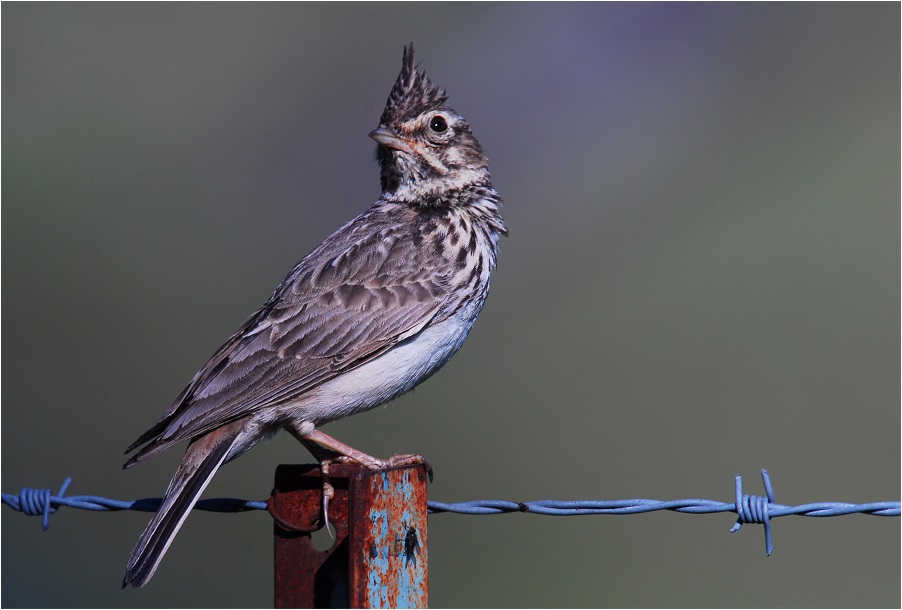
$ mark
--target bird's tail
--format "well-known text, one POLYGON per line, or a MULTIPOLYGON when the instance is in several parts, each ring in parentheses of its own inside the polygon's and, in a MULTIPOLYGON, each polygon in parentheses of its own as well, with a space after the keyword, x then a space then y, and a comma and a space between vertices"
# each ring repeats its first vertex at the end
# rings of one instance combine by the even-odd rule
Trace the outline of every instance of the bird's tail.
POLYGON ((130 556, 122 586, 142 587, 151 579, 167 549, 189 513, 217 470, 227 458, 239 435, 243 422, 239 420, 208 433, 190 444, 169 486, 163 503, 141 536, 130 556))

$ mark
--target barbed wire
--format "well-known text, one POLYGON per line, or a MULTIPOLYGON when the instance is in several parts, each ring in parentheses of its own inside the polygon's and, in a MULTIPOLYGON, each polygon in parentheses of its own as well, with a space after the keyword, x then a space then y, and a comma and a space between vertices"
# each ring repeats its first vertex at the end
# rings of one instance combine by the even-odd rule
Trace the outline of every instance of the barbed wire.
MULTIPOLYGON (((900 502, 888 501, 859 504, 832 502, 819 502, 793 506, 777 505, 768 471, 761 470, 766 496, 758 496, 742 494, 742 476, 735 475, 735 503, 730 503, 701 499, 686 499, 665 501, 649 499, 603 500, 544 500, 528 502, 516 502, 500 500, 480 500, 452 503, 428 501, 428 509, 431 514, 450 512, 471 515, 482 515, 516 513, 528 513, 551 516, 571 516, 613 514, 618 515, 636 514, 665 510, 690 514, 737 513, 737 520, 729 532, 736 533, 744 523, 756 523, 764 526, 766 555, 770 556, 774 548, 770 519, 778 517, 792 515, 812 517, 831 517, 858 513, 886 517, 900 516, 900 502)), ((42 530, 49 529, 49 516, 63 506, 94 511, 117 511, 128 510, 154 512, 162 505, 163 498, 148 498, 130 501, 121 501, 93 495, 65 496, 72 481, 68 476, 55 496, 50 489, 23 488, 18 495, 2 493, 2 502, 13 509, 31 516, 42 516, 42 530)), ((267 510, 267 501, 253 501, 231 498, 199 500, 194 509, 218 512, 243 512, 253 510, 267 510)))

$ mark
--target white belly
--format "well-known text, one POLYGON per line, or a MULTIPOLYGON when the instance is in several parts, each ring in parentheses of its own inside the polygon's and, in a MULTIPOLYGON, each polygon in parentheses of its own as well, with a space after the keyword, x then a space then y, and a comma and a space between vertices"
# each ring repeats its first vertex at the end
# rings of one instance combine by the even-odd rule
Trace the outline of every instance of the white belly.
POLYGON ((384 404, 410 390, 442 367, 460 347, 474 322, 465 316, 457 316, 425 329, 413 338, 401 343, 375 359, 354 369, 341 374, 295 400, 273 409, 274 419, 267 418, 272 424, 290 420, 318 425, 384 404))

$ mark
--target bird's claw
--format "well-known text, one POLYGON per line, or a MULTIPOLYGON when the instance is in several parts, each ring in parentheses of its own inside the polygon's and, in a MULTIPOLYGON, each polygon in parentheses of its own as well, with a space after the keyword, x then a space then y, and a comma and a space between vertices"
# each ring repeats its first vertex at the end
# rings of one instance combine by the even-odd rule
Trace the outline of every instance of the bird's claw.
POLYGON ((332 458, 320 460, 320 464, 322 480, 323 506, 323 523, 331 537, 335 537, 329 518, 329 504, 335 495, 335 491, 329 480, 330 466, 334 463, 357 463, 371 470, 376 471, 390 468, 414 465, 423 465, 431 484, 433 480, 433 470, 431 465, 425 457, 413 454, 400 455, 396 454, 385 460, 379 459, 361 452, 357 452, 352 456, 342 455, 332 458))
POLYGON ((385 460, 376 458, 365 454, 352 456, 339 456, 333 462, 346 463, 357 463, 371 470, 376 471, 391 468, 422 464, 425 468, 430 482, 432 482, 434 477, 432 466, 426 458, 420 455, 412 454, 396 454, 385 460))
POLYGON ((402 455, 395 454, 386 461, 386 466, 390 467, 394 467, 414 465, 418 464, 423 465, 427 473, 430 484, 433 480, 433 468, 427 459, 423 456, 414 454, 402 455))
POLYGON ((320 464, 322 480, 323 506, 323 519, 325 527, 330 536, 334 539, 335 535, 329 520, 329 506, 330 502, 335 495, 335 491, 329 480, 329 470, 332 460, 323 460, 320 464))

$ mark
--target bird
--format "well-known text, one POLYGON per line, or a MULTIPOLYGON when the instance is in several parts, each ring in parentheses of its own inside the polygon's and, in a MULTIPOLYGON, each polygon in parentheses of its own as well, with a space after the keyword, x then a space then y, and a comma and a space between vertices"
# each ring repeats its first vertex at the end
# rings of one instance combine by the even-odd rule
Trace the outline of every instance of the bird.
POLYGON ((487 158, 465 118, 447 105, 448 96, 415 63, 412 43, 403 47, 402 66, 376 128, 368 134, 375 142, 381 189, 379 200, 331 235, 295 265, 262 307, 250 316, 193 377, 159 421, 127 448, 127 469, 181 442, 189 443, 158 510, 130 554, 122 586, 142 587, 151 579, 179 529, 218 468, 284 428, 322 461, 335 457, 375 469, 423 458, 397 455, 384 461, 355 449, 322 432, 321 425, 382 405, 404 394, 439 370, 459 350, 485 303, 498 255, 500 238, 508 233, 500 211, 502 200, 492 184, 487 158))

